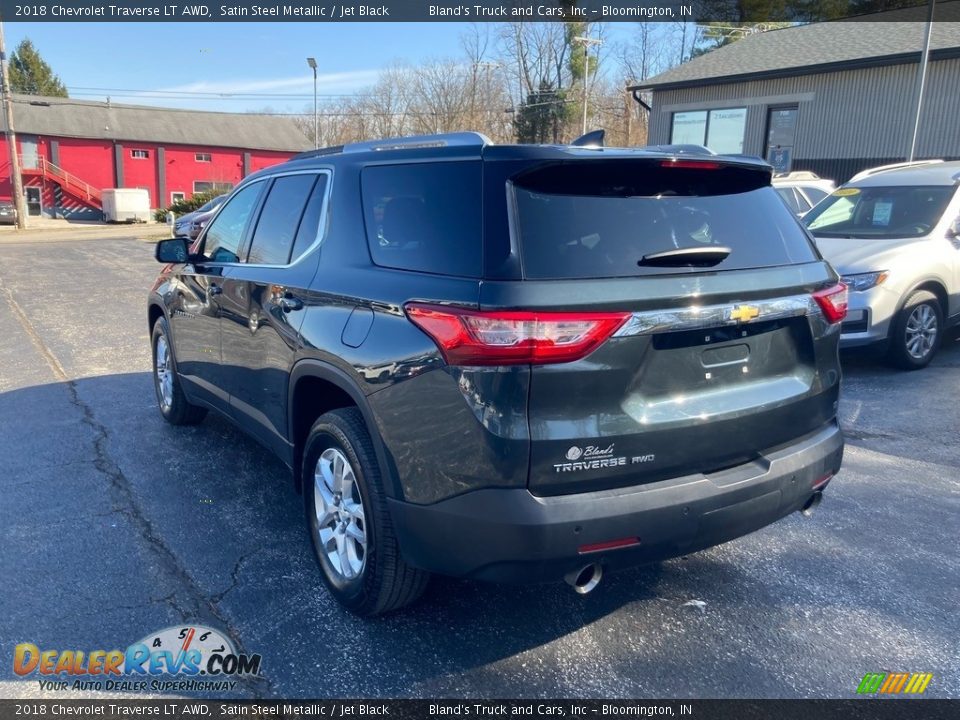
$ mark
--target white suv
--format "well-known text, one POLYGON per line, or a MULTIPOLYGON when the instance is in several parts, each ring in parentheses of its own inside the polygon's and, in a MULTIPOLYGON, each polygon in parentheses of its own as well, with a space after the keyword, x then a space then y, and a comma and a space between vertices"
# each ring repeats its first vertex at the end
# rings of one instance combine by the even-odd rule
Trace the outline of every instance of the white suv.
POLYGON ((849 309, 841 330, 841 347, 879 344, 887 346, 891 362, 908 370, 925 367, 939 348, 944 330, 960 320, 960 162, 920 162, 863 172, 808 212, 803 220, 824 257, 835 267, 849 287, 849 309))
POLYGON ((795 215, 802 217, 812 208, 834 191, 836 187, 835 183, 831 180, 821 178, 813 172, 803 171, 797 171, 775 176, 772 182, 774 188, 795 215))

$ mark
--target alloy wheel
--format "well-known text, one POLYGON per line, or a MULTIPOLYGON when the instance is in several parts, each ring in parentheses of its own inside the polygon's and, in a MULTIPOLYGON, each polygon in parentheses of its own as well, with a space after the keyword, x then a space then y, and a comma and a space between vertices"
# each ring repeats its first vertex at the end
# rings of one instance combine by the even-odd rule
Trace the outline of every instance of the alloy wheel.
POLYGON ((908 354, 916 360, 923 360, 933 349, 937 340, 938 324, 936 313, 929 304, 924 303, 915 307, 907 320, 905 334, 905 343, 908 354))
POLYGON ((160 335, 157 340, 156 344, 155 371, 157 386, 159 390, 160 400, 163 408, 167 409, 171 407, 173 400, 173 374, 168 343, 164 335, 160 335))
POLYGON ((332 570, 345 580, 356 579, 364 570, 367 554, 367 524, 362 500, 354 471, 347 457, 338 448, 328 448, 322 452, 316 464, 314 476, 314 501, 320 545, 332 570))

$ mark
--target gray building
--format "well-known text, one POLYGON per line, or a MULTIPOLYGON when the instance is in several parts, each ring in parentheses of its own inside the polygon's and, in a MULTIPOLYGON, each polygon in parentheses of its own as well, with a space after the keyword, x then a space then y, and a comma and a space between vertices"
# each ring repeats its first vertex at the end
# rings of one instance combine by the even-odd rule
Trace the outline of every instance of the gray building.
MULTIPOLYGON (((762 156, 780 171, 807 169, 842 182, 861 169, 905 160, 910 150, 915 114, 919 66, 926 24, 922 22, 889 22, 849 21, 804 25, 752 35, 676 67, 631 88, 636 98, 641 91, 652 91, 648 141, 652 144, 679 143, 705 144, 716 152, 762 156)), ((960 22, 934 22, 916 158, 960 159, 960 22)))

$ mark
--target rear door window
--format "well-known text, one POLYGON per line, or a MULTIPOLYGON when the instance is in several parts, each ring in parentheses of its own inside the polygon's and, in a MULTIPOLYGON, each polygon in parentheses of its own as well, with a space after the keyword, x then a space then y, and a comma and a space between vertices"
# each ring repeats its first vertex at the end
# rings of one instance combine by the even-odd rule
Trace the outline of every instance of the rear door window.
POLYGON ((611 161, 569 164, 543 168, 514 179, 518 235, 525 278, 542 279, 606 278, 703 271, 697 268, 640 266, 638 262, 646 255, 684 248, 729 247, 729 255, 709 271, 720 271, 810 262, 819 258, 801 226, 771 186, 767 173, 754 169, 705 163, 706 168, 661 167, 661 162, 611 161))
POLYGON ((297 260, 311 247, 324 232, 324 228, 321 224, 324 219, 324 208, 328 184, 330 180, 328 175, 323 174, 319 176, 311 194, 299 226, 291 255, 291 262, 297 260))
POLYGON ((291 261, 291 253, 307 202, 317 181, 317 175, 309 174, 298 174, 278 177, 273 183, 264 204, 255 229, 247 261, 252 264, 286 265, 291 261))
POLYGON ((481 272, 482 240, 482 212, 481 167, 479 160, 396 165, 368 166, 361 174, 362 194, 368 242, 373 261, 379 266, 437 274, 479 278, 481 272))

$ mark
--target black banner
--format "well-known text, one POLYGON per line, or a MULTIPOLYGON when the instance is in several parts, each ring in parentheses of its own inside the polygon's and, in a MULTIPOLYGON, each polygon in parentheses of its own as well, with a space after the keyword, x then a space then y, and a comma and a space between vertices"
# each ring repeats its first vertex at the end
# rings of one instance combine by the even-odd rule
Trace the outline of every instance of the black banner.
MULTIPOLYGON (((236 0, 225 2, 183 2, 179 0, 71 0, 23 2, 0 0, 2 19, 8 22, 364 22, 375 21, 506 22, 515 21, 694 22, 719 21, 748 23, 769 22, 806 22, 848 18, 868 20, 921 21, 927 18, 929 3, 922 0, 834 0, 828 3, 809 0, 787 0, 783 2, 741 2, 729 0, 468 0, 461 2, 446 0, 236 0)), ((960 1, 938 0, 937 21, 960 20, 960 1)))
POLYGON ((405 720, 429 720, 433 718, 620 718, 695 718, 699 720, 757 720, 769 718, 779 720, 935 720, 958 717, 960 700, 906 700, 634 700, 310 700, 246 701, 187 699, 135 701, 113 699, 95 700, 37 700, 0 700, 0 720, 71 718, 98 718, 104 720, 138 718, 223 720, 237 718, 308 718, 315 720, 390 718, 405 720))

